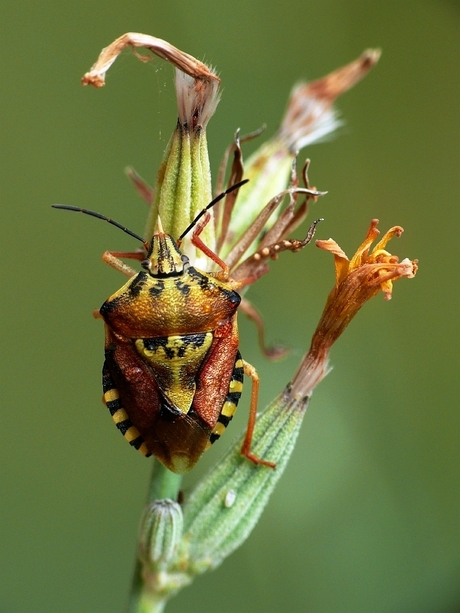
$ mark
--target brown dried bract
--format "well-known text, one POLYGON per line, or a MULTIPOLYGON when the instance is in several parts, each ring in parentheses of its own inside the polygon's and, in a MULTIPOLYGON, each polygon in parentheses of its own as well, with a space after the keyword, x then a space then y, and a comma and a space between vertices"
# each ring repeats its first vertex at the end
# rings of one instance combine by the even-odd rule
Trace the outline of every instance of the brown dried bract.
MULTIPOLYGON (((121 36, 108 46, 102 50, 96 63, 92 66, 91 70, 84 75, 82 79, 83 85, 93 85, 96 87, 102 87, 105 83, 105 74, 122 51, 127 47, 144 47, 148 49, 157 56, 171 63, 178 69, 196 79, 207 81, 213 81, 220 83, 219 77, 207 66, 192 56, 178 49, 166 41, 152 36, 140 33, 129 32, 121 36)), ((141 59, 146 60, 141 56, 137 56, 141 59)))
POLYGON ((380 49, 369 49, 364 51, 360 57, 348 64, 342 67, 337 69, 324 77, 311 82, 303 87, 308 88, 309 94, 318 98, 332 103, 341 95, 360 81, 379 60, 381 53, 380 49))
POLYGON ((337 97, 344 93, 362 79, 377 62, 381 54, 379 49, 368 49, 360 57, 348 64, 315 81, 300 84, 293 89, 289 100, 287 110, 278 134, 279 138, 294 152, 314 142, 317 142, 335 130, 340 124, 332 106, 337 97))

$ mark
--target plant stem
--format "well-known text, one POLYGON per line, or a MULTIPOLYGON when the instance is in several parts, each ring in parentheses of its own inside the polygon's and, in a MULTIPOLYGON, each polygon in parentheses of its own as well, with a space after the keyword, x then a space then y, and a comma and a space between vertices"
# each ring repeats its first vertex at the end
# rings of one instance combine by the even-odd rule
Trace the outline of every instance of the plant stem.
POLYGON ((158 461, 153 461, 153 467, 146 504, 150 503, 156 500, 167 499, 177 501, 182 480, 182 476, 171 472, 167 469, 158 461))
MULTIPOLYGON (((142 565, 136 555, 136 561, 132 581, 128 605, 127 609, 127 613, 160 613, 164 610, 165 602, 163 599, 159 599, 145 590, 145 584, 142 575, 142 565)), ((159 462, 154 460, 152 472, 147 496, 146 505, 150 504, 156 500, 168 499, 176 501, 178 498, 182 477, 168 470, 159 462)))

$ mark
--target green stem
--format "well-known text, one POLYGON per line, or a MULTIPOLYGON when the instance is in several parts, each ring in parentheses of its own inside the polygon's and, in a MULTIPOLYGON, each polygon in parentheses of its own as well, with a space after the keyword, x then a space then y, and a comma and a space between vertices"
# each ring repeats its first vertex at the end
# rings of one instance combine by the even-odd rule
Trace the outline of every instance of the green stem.
MULTIPOLYGON (((128 605, 127 609, 127 613, 161 613, 164 609, 165 601, 151 594, 147 593, 142 575, 142 566, 137 556, 132 581, 128 605)), ((161 463, 154 460, 147 498, 146 505, 156 500, 167 499, 177 501, 179 493, 182 477, 166 469, 161 463)))
POLYGON ((129 609, 129 613, 133 612, 134 613, 163 613, 167 601, 163 598, 160 599, 154 595, 148 594, 144 592, 140 592, 137 600, 135 604, 135 608, 129 609))
POLYGON ((172 472, 166 468, 158 461, 153 461, 153 467, 146 504, 150 503, 156 500, 167 499, 177 501, 179 494, 182 476, 172 472))

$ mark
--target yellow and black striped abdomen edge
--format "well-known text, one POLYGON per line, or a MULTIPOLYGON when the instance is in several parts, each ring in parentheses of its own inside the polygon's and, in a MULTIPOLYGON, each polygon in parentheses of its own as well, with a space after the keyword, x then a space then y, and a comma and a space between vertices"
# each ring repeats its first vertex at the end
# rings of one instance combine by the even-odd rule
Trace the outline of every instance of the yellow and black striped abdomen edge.
POLYGON ((132 423, 122 405, 121 399, 112 379, 105 365, 103 371, 103 399, 110 413, 115 424, 126 440, 143 455, 147 457, 151 456, 146 444, 143 439, 138 430, 132 423))
POLYGON ((243 361, 240 352, 238 352, 236 358, 235 363, 229 385, 229 389, 216 424, 212 430, 207 448, 217 440, 219 439, 232 419, 236 411, 238 403, 240 399, 243 387, 244 371, 243 361))

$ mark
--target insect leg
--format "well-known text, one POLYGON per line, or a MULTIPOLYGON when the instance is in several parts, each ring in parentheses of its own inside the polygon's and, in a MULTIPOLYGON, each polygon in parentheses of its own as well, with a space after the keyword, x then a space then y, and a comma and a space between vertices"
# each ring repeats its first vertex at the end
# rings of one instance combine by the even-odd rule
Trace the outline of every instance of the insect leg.
POLYGON ((255 308, 253 304, 246 299, 242 298, 239 308, 255 325, 257 329, 259 345, 260 348, 265 357, 271 360, 276 360, 283 359, 290 351, 281 345, 267 346, 265 339, 265 330, 263 321, 259 311, 255 308))
POLYGON ((276 468, 276 464, 260 458, 250 451, 257 413, 258 396, 259 386, 259 377, 254 367, 250 364, 243 360, 244 373, 252 379, 251 401, 249 415, 248 424, 244 441, 241 450, 241 454, 256 464, 261 464, 272 468, 276 468))
POLYGON ((192 234, 191 241, 193 245, 199 249, 208 257, 218 265, 223 271, 223 278, 227 280, 229 273, 229 268, 225 262, 214 252, 205 244, 199 236, 209 221, 210 219, 210 213, 206 212, 203 218, 196 226, 192 234))
POLYGON ((296 252, 302 249, 311 242, 315 232, 316 227, 322 218, 314 221, 311 225, 304 240, 294 239, 284 239, 272 244, 266 245, 262 242, 262 244, 256 252, 251 255, 234 269, 232 267, 232 279, 239 282, 239 287, 251 284, 261 276, 266 273, 268 269, 267 262, 271 259, 275 260, 281 252, 286 251, 296 252))
POLYGON ((105 251, 102 256, 102 260, 107 264, 123 274, 129 277, 131 277, 137 274, 137 271, 128 265, 121 261, 121 257, 129 259, 135 259, 141 261, 145 258, 145 253, 140 251, 132 252, 127 252, 105 251))

